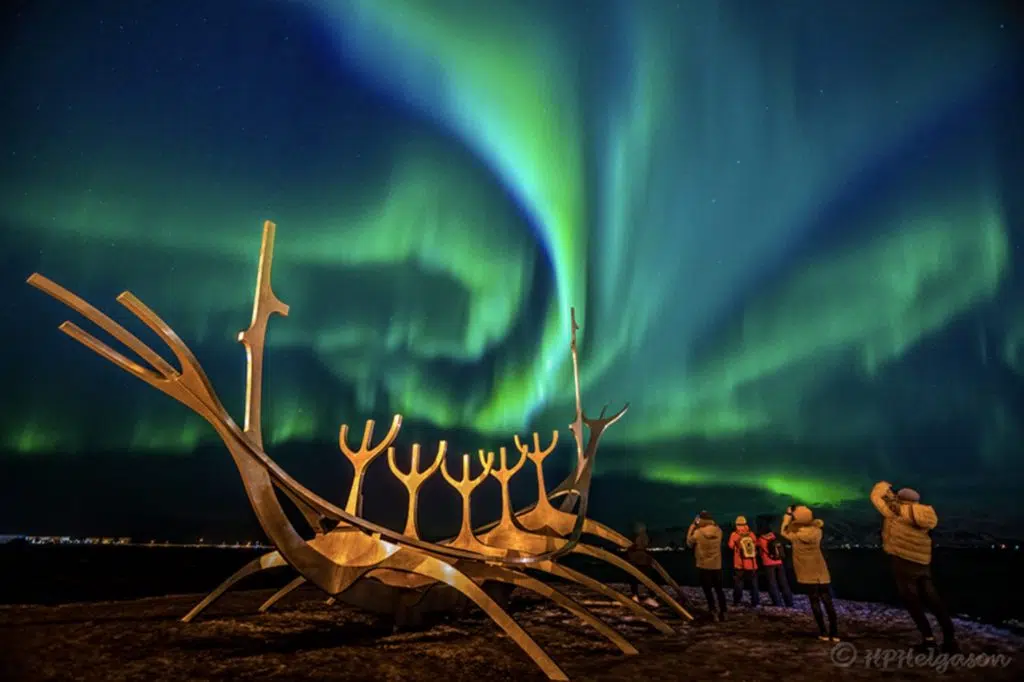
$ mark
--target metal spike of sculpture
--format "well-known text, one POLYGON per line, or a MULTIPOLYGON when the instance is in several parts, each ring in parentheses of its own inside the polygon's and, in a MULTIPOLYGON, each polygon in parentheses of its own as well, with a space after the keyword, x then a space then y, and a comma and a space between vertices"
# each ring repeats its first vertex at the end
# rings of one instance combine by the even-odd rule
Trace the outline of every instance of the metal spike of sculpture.
MULTIPOLYGON (((251 325, 237 337, 248 354, 244 425, 240 428, 226 411, 195 356, 169 326, 130 292, 121 293, 116 300, 150 328, 170 349, 181 367, 176 367, 89 303, 36 272, 27 282, 75 310, 134 353, 142 363, 125 356, 71 322, 61 323, 60 330, 127 372, 188 407, 209 422, 232 455, 256 517, 276 549, 244 566, 183 618, 188 622, 242 578, 266 569, 289 565, 300 575, 261 607, 262 611, 307 580, 334 599, 343 598, 356 582, 368 578, 401 592, 412 604, 434 585, 447 585, 481 608, 551 679, 567 680, 562 670, 482 587, 491 582, 527 589, 550 599, 597 630, 628 655, 637 651, 618 633, 568 596, 523 571, 529 568, 567 579, 618 601, 661 631, 673 631, 662 620, 616 591, 556 561, 569 553, 583 554, 611 563, 637 577, 685 619, 692 616, 641 572, 611 552, 579 542, 584 532, 628 548, 628 539, 586 517, 593 464, 602 432, 626 413, 628 405, 611 417, 586 418, 581 407, 574 312, 572 318, 572 350, 577 408, 572 430, 576 443, 577 465, 574 471, 550 493, 545 490, 542 463, 557 443, 557 430, 546 450, 535 433, 533 451, 514 438, 520 459, 509 468, 505 448, 500 448, 497 469, 493 452, 479 451, 482 473, 471 477, 471 457, 463 454, 461 479, 451 475, 445 462, 446 442, 441 440, 432 465, 419 471, 420 444, 412 444, 409 474, 399 471, 394 447, 403 419, 396 414, 384 439, 373 445, 374 421, 367 421, 359 450, 349 448, 346 425, 340 426, 339 447, 355 468, 345 508, 338 507, 298 483, 264 452, 261 423, 263 354, 268 320, 275 313, 286 317, 290 309, 274 295, 270 282, 275 225, 265 222, 251 325), (385 451, 391 471, 406 487, 410 499, 405 529, 400 533, 360 517, 361 484, 371 463, 385 451), (459 534, 446 542, 429 542, 420 538, 417 527, 418 490, 424 481, 440 469, 443 478, 461 495, 463 512, 459 534), (474 529, 470 515, 470 495, 490 476, 501 484, 502 514, 497 522, 474 529), (536 466, 539 489, 538 503, 513 514, 507 484, 528 459, 536 466), (292 501, 315 532, 311 540, 304 539, 284 513, 277 491, 292 501), (586 424, 590 435, 584 448, 582 430, 586 424), (551 502, 563 498, 558 510, 551 502)), ((679 589, 659 564, 655 566, 673 588, 679 589)))

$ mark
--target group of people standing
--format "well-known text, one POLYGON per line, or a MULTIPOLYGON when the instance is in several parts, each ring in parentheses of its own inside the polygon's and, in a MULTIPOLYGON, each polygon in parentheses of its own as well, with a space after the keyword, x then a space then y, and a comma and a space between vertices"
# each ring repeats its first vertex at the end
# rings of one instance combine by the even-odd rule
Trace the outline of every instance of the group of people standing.
MULTIPOLYGON (((764 523, 754 532, 743 515, 735 518, 733 530, 726 541, 723 531, 708 511, 701 511, 687 529, 686 544, 693 548, 699 583, 704 593, 711 617, 724 622, 728 611, 723 586, 723 543, 733 556, 733 606, 740 606, 744 586, 749 586, 751 607, 760 608, 759 572, 766 578, 772 605, 793 607, 794 602, 785 567, 785 558, 790 554, 796 582, 806 591, 821 641, 839 642, 838 619, 833 601, 830 572, 821 548, 824 524, 806 505, 796 505, 786 508, 777 537, 764 523)), ((924 639, 918 648, 929 649, 937 646, 925 612, 926 605, 935 616, 943 632, 942 650, 952 654, 958 652, 953 623, 934 587, 930 571, 932 542, 929 532, 937 526, 937 515, 932 507, 921 503, 919 493, 906 487, 895 494, 888 482, 882 481, 874 486, 869 499, 883 517, 882 536, 884 552, 889 555, 897 587, 911 617, 924 639)), ((641 527, 629 557, 636 563, 642 562, 649 540, 641 527)), ((633 597, 638 600, 638 585, 633 585, 633 597)))

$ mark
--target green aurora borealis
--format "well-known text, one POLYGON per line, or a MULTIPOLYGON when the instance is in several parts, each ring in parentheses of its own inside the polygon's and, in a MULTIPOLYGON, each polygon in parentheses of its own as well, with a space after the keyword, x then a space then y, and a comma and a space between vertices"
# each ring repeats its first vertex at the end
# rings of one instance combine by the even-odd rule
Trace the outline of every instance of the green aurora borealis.
POLYGON ((615 1, 319 0, 243 3, 36 2, 25 6, 4 52, 4 148, 0 194, 8 323, 18 327, 10 351, 0 359, 9 401, 0 419, 4 456, 124 450, 138 456, 190 451, 215 435, 202 421, 57 334, 63 311, 22 284, 37 269, 123 321, 113 296, 128 288, 166 319, 197 352, 229 407, 240 411, 244 354, 234 337, 248 322, 262 220, 278 223, 273 286, 292 314, 273 320, 268 338, 266 409, 268 442, 335 441, 340 422, 386 421, 394 410, 430 433, 457 429, 464 449, 505 444, 513 433, 566 426, 572 411, 569 308, 578 309, 585 404, 631 402, 631 412, 609 432, 599 469, 671 483, 749 486, 821 503, 863 496, 873 476, 922 471, 920 457, 901 454, 941 424, 962 423, 955 456, 935 455, 926 476, 940 485, 969 464, 979 476, 1017 471, 1024 351, 1024 298, 1014 274, 1020 232, 1000 122, 1021 109, 1007 91, 1015 39, 995 3, 787 3, 615 1))

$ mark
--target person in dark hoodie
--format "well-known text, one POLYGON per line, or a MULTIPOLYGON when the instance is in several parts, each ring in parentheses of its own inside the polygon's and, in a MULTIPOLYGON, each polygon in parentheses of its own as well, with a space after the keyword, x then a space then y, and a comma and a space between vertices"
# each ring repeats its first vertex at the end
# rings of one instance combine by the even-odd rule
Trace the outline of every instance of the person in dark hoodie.
POLYGON ((722 621, 726 619, 727 608, 723 586, 722 563, 722 547, 723 533, 708 511, 701 511, 688 528, 686 536, 687 545, 694 548, 695 560, 699 581, 705 596, 712 617, 722 621), (717 611, 715 600, 717 595, 717 611))
POLYGON ((936 648, 936 642, 925 612, 925 606, 929 607, 943 631, 942 651, 953 655, 959 651, 953 622, 934 585, 931 572, 932 542, 929 532, 937 526, 938 519, 933 507, 921 503, 919 494, 914 489, 904 488, 894 494, 890 483, 882 481, 875 485, 870 495, 871 502, 883 517, 882 539, 884 552, 890 555, 893 572, 899 592, 912 619, 924 639, 917 649, 922 651, 936 648))
POLYGON ((756 536, 750 528, 745 517, 741 515, 736 517, 735 528, 728 541, 728 546, 733 552, 733 600, 734 606, 739 606, 741 600, 744 581, 749 581, 751 606, 757 609, 760 605, 760 596, 757 572, 757 551, 756 536))
MULTIPOLYGON (((652 558, 648 552, 650 542, 645 523, 636 523, 634 529, 634 536, 633 543, 627 550, 627 557, 628 561, 657 583, 661 579, 654 573, 652 558)), ((635 602, 640 602, 639 587, 641 582, 635 577, 631 576, 630 583, 632 598, 635 602)), ((648 606, 655 608, 660 604, 651 596, 643 601, 648 606)))
POLYGON ((784 562, 785 549, 781 539, 772 532, 766 519, 759 518, 757 542, 762 570, 766 578, 770 597, 773 605, 790 607, 794 607, 794 601, 786 573, 784 562))
POLYGON ((831 579, 827 564, 821 550, 823 522, 819 519, 814 519, 811 510, 805 506, 790 506, 783 517, 780 534, 792 543, 793 568, 798 583, 806 587, 813 615, 819 631, 819 639, 823 641, 839 642, 838 621, 830 589, 831 579), (822 609, 823 603, 828 617, 828 630, 826 630, 822 609))

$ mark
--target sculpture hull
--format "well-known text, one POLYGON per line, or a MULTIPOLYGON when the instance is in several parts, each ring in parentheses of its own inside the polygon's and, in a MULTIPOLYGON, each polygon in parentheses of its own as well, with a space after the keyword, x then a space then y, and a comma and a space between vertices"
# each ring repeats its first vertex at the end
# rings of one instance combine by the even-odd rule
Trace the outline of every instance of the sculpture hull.
MULTIPOLYGON (((444 618, 471 609, 472 603, 465 595, 447 585, 437 584, 416 590, 390 585, 374 580, 364 580, 358 582, 337 597, 339 601, 367 612, 393 618, 396 627, 403 630, 411 630, 427 628, 444 618)), ((487 580, 481 586, 488 595, 503 608, 507 607, 514 586, 487 580)))

